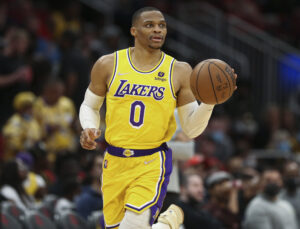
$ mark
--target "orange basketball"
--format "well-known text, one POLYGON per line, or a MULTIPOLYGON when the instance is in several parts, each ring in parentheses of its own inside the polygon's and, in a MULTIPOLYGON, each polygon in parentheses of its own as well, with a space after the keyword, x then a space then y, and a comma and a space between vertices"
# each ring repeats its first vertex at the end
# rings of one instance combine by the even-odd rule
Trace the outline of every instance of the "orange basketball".
POLYGON ((217 59, 208 59, 201 62, 195 66, 191 75, 190 83, 192 91, 196 99, 206 104, 219 104, 223 103, 231 97, 235 89, 236 85, 236 81, 232 69, 228 64, 221 60, 217 59))

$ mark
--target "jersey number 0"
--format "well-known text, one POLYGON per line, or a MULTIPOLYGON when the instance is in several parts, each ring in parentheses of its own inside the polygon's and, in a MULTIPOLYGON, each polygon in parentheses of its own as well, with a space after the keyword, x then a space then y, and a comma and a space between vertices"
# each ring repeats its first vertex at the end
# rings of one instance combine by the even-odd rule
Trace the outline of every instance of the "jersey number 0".
POLYGON ((145 109, 145 104, 141 101, 136 101, 131 104, 130 115, 130 124, 135 128, 139 128, 143 125, 144 121, 145 109))

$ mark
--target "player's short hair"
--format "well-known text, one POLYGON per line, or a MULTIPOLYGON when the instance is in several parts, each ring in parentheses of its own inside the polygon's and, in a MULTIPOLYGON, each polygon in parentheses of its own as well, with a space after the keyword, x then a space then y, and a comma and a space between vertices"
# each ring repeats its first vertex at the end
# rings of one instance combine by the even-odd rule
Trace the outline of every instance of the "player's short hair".
POLYGON ((132 17, 132 26, 134 25, 139 18, 142 13, 144 12, 153 11, 157 11, 161 12, 160 10, 154 7, 144 7, 142 8, 141 8, 134 12, 133 16, 132 17))

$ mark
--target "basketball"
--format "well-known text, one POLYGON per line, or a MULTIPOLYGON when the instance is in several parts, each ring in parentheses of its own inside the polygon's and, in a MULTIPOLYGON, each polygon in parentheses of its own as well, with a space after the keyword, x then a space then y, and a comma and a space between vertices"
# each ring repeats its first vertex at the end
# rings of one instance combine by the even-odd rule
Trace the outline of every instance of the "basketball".
POLYGON ((208 59, 201 62, 195 66, 192 72, 190 82, 191 88, 194 95, 196 99, 206 104, 219 104, 223 103, 229 99, 232 95, 234 91, 236 86, 236 82, 233 70, 228 64, 221 60, 217 59, 208 59))

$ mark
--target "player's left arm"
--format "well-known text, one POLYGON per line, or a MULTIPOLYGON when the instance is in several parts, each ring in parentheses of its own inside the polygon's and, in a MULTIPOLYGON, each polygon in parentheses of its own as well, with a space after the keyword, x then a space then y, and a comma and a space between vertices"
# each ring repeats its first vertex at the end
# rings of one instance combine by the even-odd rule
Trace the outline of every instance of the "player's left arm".
POLYGON ((190 85, 190 77, 192 72, 192 68, 188 63, 182 62, 175 62, 174 71, 173 82, 175 89, 177 97, 177 104, 179 117, 182 128, 186 135, 191 138, 194 138, 201 134, 205 129, 211 116, 214 106, 215 105, 210 105, 202 103, 199 106, 191 90, 190 85))

